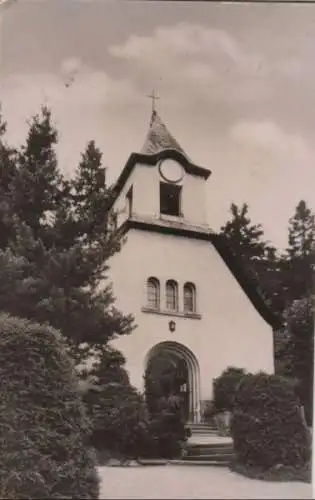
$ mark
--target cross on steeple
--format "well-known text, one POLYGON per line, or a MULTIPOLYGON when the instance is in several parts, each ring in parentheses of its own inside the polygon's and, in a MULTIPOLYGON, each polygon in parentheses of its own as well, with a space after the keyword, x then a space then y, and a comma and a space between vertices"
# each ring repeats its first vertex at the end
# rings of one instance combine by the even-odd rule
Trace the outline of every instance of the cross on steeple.
POLYGON ((160 97, 159 97, 155 94, 155 90, 153 89, 151 94, 146 96, 151 99, 152 99, 152 114, 155 113, 156 109, 155 108, 155 104, 156 100, 160 99, 160 97))

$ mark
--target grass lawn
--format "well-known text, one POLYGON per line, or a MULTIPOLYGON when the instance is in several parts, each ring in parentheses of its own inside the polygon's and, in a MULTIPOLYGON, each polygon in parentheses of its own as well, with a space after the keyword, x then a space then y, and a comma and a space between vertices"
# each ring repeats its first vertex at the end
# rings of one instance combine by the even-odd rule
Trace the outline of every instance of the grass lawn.
POLYGON ((204 466, 183 466, 167 465, 169 466, 123 467, 99 467, 99 472, 101 479, 101 493, 100 498, 105 499, 109 498, 134 499, 159 499, 195 499, 199 498, 208 499, 230 499, 234 498, 245 499, 278 499, 283 498, 288 499, 312 499, 312 485, 299 482, 290 482, 286 483, 268 482, 246 478, 225 468, 219 468, 204 466))

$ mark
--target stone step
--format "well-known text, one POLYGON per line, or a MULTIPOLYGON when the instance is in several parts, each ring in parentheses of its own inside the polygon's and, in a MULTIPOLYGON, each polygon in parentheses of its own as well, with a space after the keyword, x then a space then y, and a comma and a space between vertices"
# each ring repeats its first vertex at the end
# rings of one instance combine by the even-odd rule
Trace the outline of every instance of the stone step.
POLYGON ((234 457, 233 443, 231 440, 225 441, 218 438, 213 438, 211 443, 211 435, 208 442, 196 443, 187 441, 184 453, 181 459, 184 464, 218 466, 228 466, 234 457))
POLYGON ((187 426, 192 430, 190 431, 217 431, 217 429, 215 425, 206 424, 208 425, 202 424, 192 424, 187 426))
POLYGON ((231 447, 218 449, 212 448, 211 447, 193 448, 187 447, 186 452, 186 456, 214 456, 212 455, 221 456, 226 456, 233 455, 233 450, 231 447))
POLYGON ((190 428, 192 434, 199 434, 197 435, 210 434, 208 435, 218 434, 218 430, 214 428, 210 428, 210 427, 208 428, 190 428))
POLYGON ((211 428, 216 428, 216 425, 211 423, 189 423, 186 425, 192 429, 197 429, 201 428, 204 429, 211 428))
POLYGON ((232 454, 234 452, 232 443, 203 443, 201 444, 187 443, 185 450, 186 455, 202 456, 211 455, 222 455, 224 456, 232 454))
POLYGON ((230 462, 228 461, 225 462, 223 461, 212 460, 214 459, 210 460, 198 460, 200 461, 194 460, 172 460, 168 463, 171 465, 175 465, 196 466, 203 466, 222 467, 228 467, 228 466, 230 462))
POLYGON ((233 459, 234 455, 235 454, 231 453, 229 454, 217 454, 197 455, 189 455, 182 457, 182 460, 187 461, 185 460, 192 461, 197 461, 210 462, 208 461, 223 462, 228 463, 233 459))
POLYGON ((196 443, 192 442, 188 442, 186 446, 190 449, 210 449, 214 451, 218 451, 230 449, 233 449, 233 442, 231 441, 221 441, 223 442, 217 441, 208 441, 210 442, 196 443))
POLYGON ((192 431, 191 434, 193 436, 214 436, 218 435, 218 432, 214 430, 211 431, 207 430, 209 431, 192 431))

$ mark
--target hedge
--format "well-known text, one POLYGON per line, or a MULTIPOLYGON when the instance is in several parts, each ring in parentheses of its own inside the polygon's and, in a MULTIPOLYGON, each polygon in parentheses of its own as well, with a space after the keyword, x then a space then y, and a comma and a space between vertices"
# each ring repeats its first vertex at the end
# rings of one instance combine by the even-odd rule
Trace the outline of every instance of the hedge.
POLYGON ((46 325, 42 325, 1 314, 0 319, 0 492, 1 498, 35 499, 40 498, 99 498, 99 480, 96 469, 95 455, 87 445, 89 437, 90 429, 78 391, 78 385, 73 365, 68 356, 60 335, 57 331, 46 325))
POLYGON ((296 395, 292 384, 282 377, 261 373, 253 375, 246 375, 241 381, 236 392, 234 403, 234 407, 231 424, 231 432, 234 442, 234 448, 237 460, 241 464, 251 467, 259 467, 266 470, 278 466, 304 467, 309 461, 311 456, 310 437, 309 432, 302 419, 300 403, 296 395))

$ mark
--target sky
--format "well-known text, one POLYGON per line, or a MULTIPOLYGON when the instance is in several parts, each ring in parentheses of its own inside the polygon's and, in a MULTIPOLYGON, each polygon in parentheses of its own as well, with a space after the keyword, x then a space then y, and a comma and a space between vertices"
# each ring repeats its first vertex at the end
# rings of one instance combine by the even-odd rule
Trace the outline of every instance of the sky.
POLYGON ((228 219, 230 204, 248 202, 252 220, 263 225, 266 238, 281 249, 286 246, 288 221, 300 199, 305 199, 310 207, 315 211, 315 112, 315 4, 239 3, 165 2, 121 0, 9 0, 0 6, 0 97, 3 113, 8 125, 8 140, 16 146, 24 142, 30 117, 39 112, 42 104, 50 106, 59 134, 58 156, 62 170, 69 176, 73 173, 89 140, 93 139, 101 150, 110 182, 115 181, 131 153, 141 150, 149 125, 152 104, 147 96, 154 87, 159 97, 156 108, 164 122, 193 162, 212 171, 207 188, 208 223, 215 231, 228 219))

